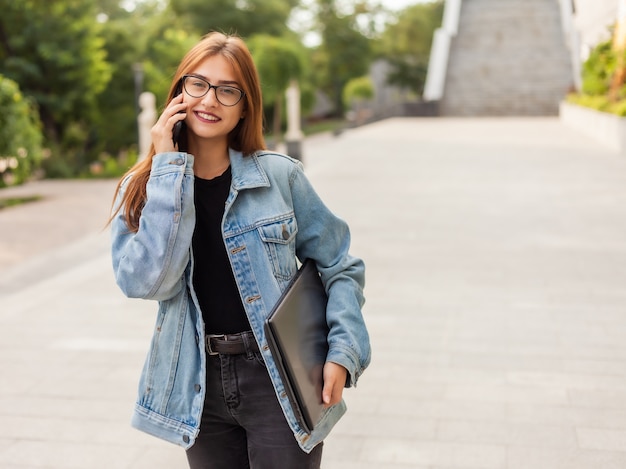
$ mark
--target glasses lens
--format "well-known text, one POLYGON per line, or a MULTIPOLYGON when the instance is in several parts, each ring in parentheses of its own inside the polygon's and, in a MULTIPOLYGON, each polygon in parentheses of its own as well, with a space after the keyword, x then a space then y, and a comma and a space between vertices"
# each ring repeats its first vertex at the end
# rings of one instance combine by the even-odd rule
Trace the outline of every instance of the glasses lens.
POLYGON ((238 103, 242 96, 242 91, 236 88, 228 86, 217 86, 216 89, 216 94, 218 101, 222 104, 226 106, 232 106, 238 103))
POLYGON ((184 87, 186 92, 191 96, 197 98, 204 96, 209 90, 209 84, 206 82, 196 77, 190 76, 186 76, 184 82, 184 87))
POLYGON ((186 93, 195 98, 200 98, 204 96, 209 92, 211 88, 214 88, 217 100, 224 106, 234 106, 240 101, 243 96, 243 91, 237 88, 225 85, 215 86, 212 85, 202 78, 191 75, 184 76, 184 86, 186 93))

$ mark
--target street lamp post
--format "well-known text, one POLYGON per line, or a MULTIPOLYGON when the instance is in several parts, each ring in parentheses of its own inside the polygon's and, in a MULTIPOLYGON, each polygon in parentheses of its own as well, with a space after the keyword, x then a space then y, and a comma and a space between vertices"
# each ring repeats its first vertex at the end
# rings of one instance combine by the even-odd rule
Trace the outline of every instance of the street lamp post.
MULTIPOLYGON (((143 66, 141 62, 135 62, 132 66, 134 82, 134 96, 135 108, 136 122, 141 111, 139 100, 140 95, 142 91, 144 75, 143 66)), ((136 133, 137 141, 139 146, 140 133, 139 124, 137 124, 136 133)))

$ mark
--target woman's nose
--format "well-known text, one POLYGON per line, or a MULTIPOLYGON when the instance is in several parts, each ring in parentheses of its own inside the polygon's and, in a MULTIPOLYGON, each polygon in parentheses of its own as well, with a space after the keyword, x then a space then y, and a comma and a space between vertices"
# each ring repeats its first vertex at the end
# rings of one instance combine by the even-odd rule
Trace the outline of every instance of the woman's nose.
POLYGON ((203 97, 201 103, 204 105, 216 105, 220 102, 217 100, 216 93, 217 92, 215 88, 210 88, 206 95, 203 97))

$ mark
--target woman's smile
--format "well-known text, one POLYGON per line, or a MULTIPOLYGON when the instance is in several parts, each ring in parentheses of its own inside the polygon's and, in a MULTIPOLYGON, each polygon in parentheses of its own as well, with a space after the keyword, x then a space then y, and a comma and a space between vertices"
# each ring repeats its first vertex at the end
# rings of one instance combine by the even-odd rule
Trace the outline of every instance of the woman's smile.
POLYGON ((194 111, 194 113, 198 118, 201 121, 210 123, 211 122, 216 122, 221 120, 220 118, 215 115, 214 114, 202 111, 194 111))

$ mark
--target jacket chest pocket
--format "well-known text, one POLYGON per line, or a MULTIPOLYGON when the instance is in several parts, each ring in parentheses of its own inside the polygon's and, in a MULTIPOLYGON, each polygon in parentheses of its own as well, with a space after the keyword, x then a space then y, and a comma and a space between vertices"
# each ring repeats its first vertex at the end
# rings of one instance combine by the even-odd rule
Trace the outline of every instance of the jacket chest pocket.
POLYGON ((297 232, 297 226, 295 218, 291 217, 283 220, 262 225, 258 227, 258 231, 271 263, 274 274, 277 278, 289 280, 295 272, 296 267, 295 254, 295 240, 297 232))

